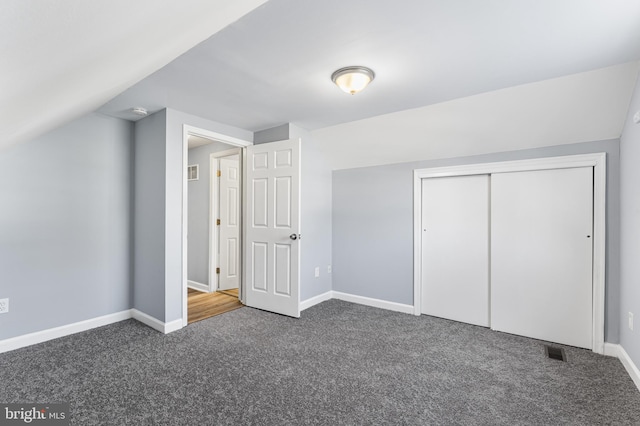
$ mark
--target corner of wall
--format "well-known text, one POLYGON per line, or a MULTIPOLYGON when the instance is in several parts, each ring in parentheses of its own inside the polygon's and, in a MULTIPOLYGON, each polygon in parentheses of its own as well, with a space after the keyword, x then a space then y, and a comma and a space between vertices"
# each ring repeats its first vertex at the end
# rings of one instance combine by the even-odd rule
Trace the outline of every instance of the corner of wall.
POLYGON ((635 331, 630 328, 629 313, 640 315, 640 265, 637 260, 640 255, 640 223, 637 218, 637 213, 640 209, 640 194, 637 190, 637 183, 640 179, 640 170, 637 166, 640 162, 640 124, 635 124, 633 118, 635 113, 640 111, 640 81, 637 80, 620 140, 620 272, 620 346, 634 365, 640 365, 640 324, 634 324, 635 331))
POLYGON ((164 307, 165 231, 165 203, 166 157, 167 117, 166 110, 161 110, 136 122, 135 127, 134 156, 134 175, 133 232, 133 307, 139 311, 163 321, 165 317, 164 307))
POLYGON ((304 243, 301 262, 301 289, 300 300, 305 301, 331 291, 333 274, 332 269, 332 231, 331 227, 332 207, 332 173, 330 167, 317 143, 313 139, 309 132, 296 126, 291 126, 292 130, 290 137, 300 137, 302 141, 302 171, 301 181, 302 189, 301 217, 303 238, 304 243), (319 277, 314 276, 317 267, 319 277))

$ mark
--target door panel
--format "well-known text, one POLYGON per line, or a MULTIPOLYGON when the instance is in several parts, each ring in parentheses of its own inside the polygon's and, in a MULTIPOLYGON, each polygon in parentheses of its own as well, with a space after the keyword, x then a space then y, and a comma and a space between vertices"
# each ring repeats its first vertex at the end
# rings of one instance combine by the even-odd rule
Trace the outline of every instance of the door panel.
POLYGON ((266 243, 254 242, 252 244, 252 252, 249 258, 252 262, 251 280, 251 290, 261 292, 267 292, 267 258, 268 246, 266 243))
POLYGON ((268 180, 266 179, 253 179, 252 184, 253 194, 251 216, 251 223, 254 228, 260 227, 265 228, 267 227, 267 210, 268 180))
POLYGON ((228 272, 229 276, 237 276, 238 270, 238 264, 237 260, 238 260, 236 255, 238 243, 237 239, 233 238, 227 240, 227 246, 226 251, 229 255, 227 265, 228 272))
POLYGON ((219 213, 220 217, 219 234, 219 264, 220 270, 218 284, 218 290, 224 290, 238 288, 240 281, 239 271, 240 251, 240 219, 239 215, 240 209, 240 162, 239 155, 219 158, 219 168, 220 172, 219 183, 219 213))
POLYGON ((251 146, 247 148, 247 212, 249 216, 246 230, 247 264, 246 276, 251 284, 247 289, 245 304, 249 306, 299 318, 299 260, 300 242, 297 237, 300 232, 300 140, 290 140, 251 146))
POLYGON ((578 168, 492 174, 491 185, 492 207, 491 248, 492 281, 491 294, 491 324, 493 329, 534 338, 586 348, 592 348, 592 240, 593 218, 593 168, 578 168))
POLYGON ((282 177, 275 177, 275 183, 276 199, 275 203, 276 207, 275 220, 275 226, 279 228, 291 228, 292 207, 291 202, 292 197, 291 190, 291 177, 287 176, 282 177))
POLYGON ((487 327, 489 323, 489 175, 477 175, 422 179, 422 304, 422 313, 487 327))
POLYGON ((290 263, 291 257, 291 245, 287 244, 275 244, 275 293, 281 295, 290 296, 291 292, 291 267, 290 263))

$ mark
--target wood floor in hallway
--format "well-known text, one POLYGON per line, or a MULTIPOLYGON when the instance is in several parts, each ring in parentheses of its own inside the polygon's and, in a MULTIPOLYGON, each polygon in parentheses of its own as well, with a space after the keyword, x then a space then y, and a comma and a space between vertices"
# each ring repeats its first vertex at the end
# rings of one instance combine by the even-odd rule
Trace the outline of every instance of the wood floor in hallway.
POLYGON ((188 323, 192 323, 224 313, 240 308, 244 306, 238 299, 238 290, 236 289, 210 293, 201 292, 190 288, 188 290, 188 323))

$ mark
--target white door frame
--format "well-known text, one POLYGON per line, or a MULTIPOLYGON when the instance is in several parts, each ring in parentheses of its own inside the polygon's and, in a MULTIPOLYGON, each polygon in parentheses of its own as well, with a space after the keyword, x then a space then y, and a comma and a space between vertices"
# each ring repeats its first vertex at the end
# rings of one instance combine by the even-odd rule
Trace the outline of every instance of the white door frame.
POLYGON ((422 215, 422 179, 442 177, 539 170, 585 167, 593 167, 594 175, 593 204, 594 208, 593 223, 593 308, 593 344, 592 351, 604 355, 605 290, 606 217, 606 153, 589 154, 542 158, 502 162, 473 164, 457 166, 420 169, 414 169, 414 315, 421 315, 421 292, 422 272, 421 268, 422 250, 422 235, 420 222, 422 215))
MULTIPOLYGON (((218 182, 219 177, 214 172, 219 170, 219 159, 225 157, 235 155, 239 155, 239 176, 241 188, 244 184, 242 163, 243 153, 242 147, 216 152, 210 154, 210 188, 209 192, 210 196, 209 229, 209 292, 217 291, 218 287, 217 275, 215 269, 219 261, 218 256, 213 254, 216 253, 216 243, 218 243, 219 233, 218 227, 215 220, 220 217, 219 206, 219 202, 220 198, 218 182)), ((242 200, 242 194, 240 194, 240 228, 241 232, 240 239, 240 251, 242 254, 242 213, 243 209, 242 200)), ((240 280, 242 283, 242 268, 239 268, 240 280)))
MULTIPOLYGON (((244 158, 244 148, 254 144, 252 142, 189 125, 183 124, 183 136, 182 140, 183 150, 183 158, 182 173, 183 177, 182 200, 182 254, 181 258, 182 274, 182 318, 183 326, 188 326, 188 298, 187 275, 187 250, 188 244, 187 240, 188 230, 188 177, 187 173, 188 169, 188 140, 189 136, 196 136, 242 148, 243 152, 241 156, 244 158)), ((242 294, 242 285, 245 284, 241 282, 240 291, 242 294)), ((244 170, 244 160, 242 160, 242 166, 244 170)), ((244 210, 242 214, 243 222, 244 220, 244 210)), ((245 192, 243 184, 242 192, 245 192)))

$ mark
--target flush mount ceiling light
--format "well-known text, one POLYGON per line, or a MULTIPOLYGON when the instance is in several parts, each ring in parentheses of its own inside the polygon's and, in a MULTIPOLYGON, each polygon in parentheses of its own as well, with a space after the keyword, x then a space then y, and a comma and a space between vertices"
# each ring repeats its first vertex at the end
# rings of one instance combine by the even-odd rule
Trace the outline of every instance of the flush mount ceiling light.
POLYGON ((359 66, 350 66, 339 69, 332 74, 331 79, 341 90, 352 95, 356 94, 365 88, 375 77, 374 73, 370 68, 359 66))

